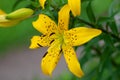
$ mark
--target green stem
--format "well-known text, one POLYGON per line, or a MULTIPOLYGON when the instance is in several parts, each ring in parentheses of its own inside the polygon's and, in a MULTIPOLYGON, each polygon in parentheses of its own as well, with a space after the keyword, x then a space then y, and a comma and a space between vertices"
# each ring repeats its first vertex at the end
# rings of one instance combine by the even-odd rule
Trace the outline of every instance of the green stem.
POLYGON ((93 24, 83 20, 78 17, 79 21, 83 23, 92 27, 95 27, 95 25, 93 25, 93 24))

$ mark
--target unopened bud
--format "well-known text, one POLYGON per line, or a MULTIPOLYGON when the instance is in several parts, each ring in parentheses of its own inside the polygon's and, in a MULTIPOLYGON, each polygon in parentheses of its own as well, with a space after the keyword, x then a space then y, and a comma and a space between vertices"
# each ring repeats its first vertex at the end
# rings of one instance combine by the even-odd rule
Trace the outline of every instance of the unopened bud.
POLYGON ((34 12, 32 9, 26 8, 23 8, 19 9, 11 13, 6 15, 6 19, 12 20, 19 19, 17 20, 22 20, 27 18, 31 16, 34 12))
POLYGON ((7 20, 5 15, 0 15, 0 27, 8 27, 13 26, 19 23, 21 21, 17 20, 7 20))

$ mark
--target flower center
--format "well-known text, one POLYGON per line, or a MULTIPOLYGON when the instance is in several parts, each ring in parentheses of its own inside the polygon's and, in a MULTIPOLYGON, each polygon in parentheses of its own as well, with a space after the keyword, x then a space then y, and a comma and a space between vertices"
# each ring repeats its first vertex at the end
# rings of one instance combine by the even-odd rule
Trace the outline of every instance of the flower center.
POLYGON ((62 46, 63 42, 64 44, 64 34, 62 33, 58 33, 57 36, 57 38, 62 46))

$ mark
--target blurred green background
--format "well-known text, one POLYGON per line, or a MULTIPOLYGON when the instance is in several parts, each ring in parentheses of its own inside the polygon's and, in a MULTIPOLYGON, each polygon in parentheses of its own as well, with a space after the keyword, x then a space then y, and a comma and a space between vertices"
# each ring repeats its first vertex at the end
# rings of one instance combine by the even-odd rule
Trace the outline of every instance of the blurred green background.
MULTIPOLYGON (((2 53, 9 49, 13 47, 26 45, 29 46, 30 42, 30 38, 34 35, 38 33, 32 26, 32 21, 36 20, 35 19, 34 17, 32 18, 30 18, 23 21, 19 24, 12 27, 4 28, 0 27, 0 37, 1 35, 0 42, 0 54, 1 56, 6 54, 2 53)), ((0 9, 4 10, 6 13, 9 13, 20 8, 27 7, 29 4, 30 3, 26 0, 25 0, 21 2, 20 1, 18 5, 14 7, 13 4, 14 6, 17 0, 10 0, 12 1, 6 0, 0 0, 0 9)))
MULTIPOLYGON (((78 26, 87 26, 101 29, 103 31, 102 35, 91 40, 91 41, 80 47, 76 47, 76 51, 80 61, 82 68, 86 75, 82 78, 78 78, 72 75, 67 68, 63 57, 55 70, 52 78, 47 76, 43 75, 39 66, 41 59, 45 52, 47 48, 43 48, 34 50, 29 50, 30 40, 33 35, 41 35, 38 31, 34 29, 31 22, 36 20, 38 16, 34 16, 23 21, 15 26, 7 28, 4 28, 0 27, 0 80, 120 80, 120 1, 118 0, 81 0, 82 2, 82 8, 81 15, 75 18, 74 19, 71 13, 70 28, 72 28, 78 26)), ((67 0, 48 0, 48 2, 46 2, 45 10, 41 10, 41 8, 38 2, 38 0, 0 0, 0 9, 4 10, 7 13, 9 13, 20 8, 27 7, 31 8, 35 11, 34 15, 36 15, 40 13, 43 13, 48 15, 54 20, 57 22, 57 13, 62 6, 67 3, 67 0)))

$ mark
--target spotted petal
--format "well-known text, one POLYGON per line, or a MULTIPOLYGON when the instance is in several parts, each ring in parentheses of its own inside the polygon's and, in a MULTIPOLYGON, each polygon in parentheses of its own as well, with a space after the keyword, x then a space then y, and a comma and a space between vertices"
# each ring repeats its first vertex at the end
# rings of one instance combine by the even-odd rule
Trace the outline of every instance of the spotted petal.
POLYGON ((52 73, 58 62, 60 58, 61 54, 61 46, 60 48, 61 44, 60 46, 59 41, 54 41, 51 46, 50 46, 48 50, 43 57, 41 64, 41 67, 44 74, 48 75, 52 75, 52 73))
POLYGON ((81 4, 81 0, 68 0, 68 3, 74 16, 80 15, 81 7, 80 8, 81 4))
POLYGON ((38 30, 40 32, 44 34, 49 34, 53 32, 56 32, 57 31, 57 27, 54 21, 52 20, 47 16, 43 14, 40 14, 38 20, 37 20, 34 22, 33 23, 34 28, 38 30))
POLYGON ((78 27, 80 28, 74 28, 70 30, 65 32, 64 36, 65 40, 64 38, 66 44, 68 44, 72 46, 76 46, 81 45, 87 42, 93 38, 101 34, 101 30, 97 29, 82 27, 78 27))
POLYGON ((44 36, 33 36, 33 38, 31 40, 31 44, 29 48, 33 49, 41 47, 49 46, 49 38, 48 40, 47 35, 42 35, 44 36))
POLYGON ((59 14, 58 21, 58 26, 60 29, 61 30, 68 30, 69 20, 69 18, 70 14, 69 16, 70 9, 68 5, 66 5, 62 7, 61 10, 60 9, 58 16, 59 14))
POLYGON ((74 50, 71 46, 65 45, 63 45, 62 48, 66 62, 70 71, 75 75, 78 77, 82 77, 84 75, 82 70, 81 69, 80 65, 77 59, 77 57, 74 50))
POLYGON ((46 0, 39 0, 39 2, 42 8, 44 9, 44 7, 46 0))

